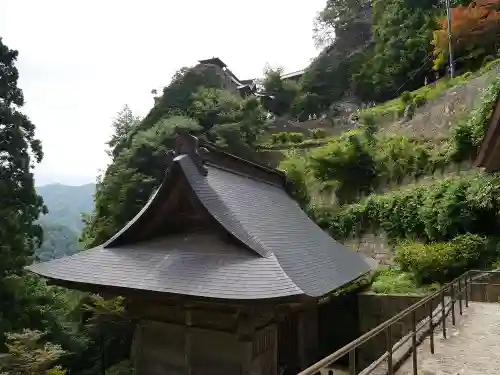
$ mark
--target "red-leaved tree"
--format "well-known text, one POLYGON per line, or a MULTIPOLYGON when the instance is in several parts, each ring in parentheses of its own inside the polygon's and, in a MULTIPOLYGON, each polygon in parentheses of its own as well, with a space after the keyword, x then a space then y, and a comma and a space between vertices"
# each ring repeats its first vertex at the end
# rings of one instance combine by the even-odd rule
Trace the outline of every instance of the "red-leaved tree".
MULTIPOLYGON (((482 63, 486 56, 495 56, 500 46, 500 0, 477 0, 468 6, 459 6, 452 9, 451 17, 452 25, 452 38, 454 57, 458 65, 467 68, 472 67, 476 67, 482 63)), ((440 20, 440 28, 434 32, 434 68, 437 70, 443 68, 447 64, 449 56, 448 33, 448 26, 446 17, 440 20)))

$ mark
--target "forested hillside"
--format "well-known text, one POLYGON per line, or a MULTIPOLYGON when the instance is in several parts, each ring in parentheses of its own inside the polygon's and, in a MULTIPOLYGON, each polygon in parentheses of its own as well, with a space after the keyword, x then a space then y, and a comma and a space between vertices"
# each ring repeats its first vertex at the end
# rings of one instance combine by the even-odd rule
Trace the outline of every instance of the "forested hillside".
POLYGON ((73 231, 79 233, 83 228, 84 222, 81 214, 89 214, 93 208, 93 196, 95 189, 95 183, 78 186, 71 186, 59 184, 52 184, 41 186, 36 188, 37 192, 43 199, 44 203, 48 209, 48 213, 40 217, 41 223, 48 223, 62 225, 66 226, 73 231))
MULTIPOLYGON (((82 237, 86 248, 101 244, 127 223, 139 211, 165 176, 167 151, 173 147, 175 128, 182 128, 239 156, 261 160, 273 141, 291 149, 280 166, 294 182, 295 195, 315 221, 339 241, 359 240, 364 234, 385 235, 393 253, 389 265, 375 278, 374 289, 385 292, 425 292, 470 267, 491 267, 500 257, 500 177, 473 169, 461 174, 454 167, 471 161, 476 154, 500 91, 500 80, 493 80, 484 88, 474 108, 469 108, 451 124, 449 136, 438 139, 379 133, 377 114, 393 108, 404 119, 435 94, 497 64, 500 0, 454 1, 452 14, 457 34, 453 41, 459 78, 447 79, 448 44, 442 41, 447 29, 441 0, 327 0, 317 19, 316 39, 323 49, 298 82, 282 80, 280 70, 268 70, 261 83, 274 102, 251 96, 244 99, 235 92, 222 89, 214 66, 202 64, 179 69, 145 118, 138 118, 126 107, 118 113, 107 148, 112 161, 95 188, 94 207, 84 226, 82 237), (337 101, 347 96, 375 108, 359 113, 358 129, 328 139, 322 130, 311 131, 311 152, 300 152, 294 148, 304 134, 268 135, 268 112, 303 120, 312 115, 335 117, 337 101), (434 178, 436 170, 452 170, 445 178, 434 178), (434 85, 424 86, 426 79, 434 85), (325 195, 333 199, 316 199, 325 195)), ((108 300, 45 285, 41 279, 25 273, 22 268, 31 262, 45 230, 45 242, 39 253, 45 259, 57 255, 50 244, 57 241, 65 251, 73 252, 73 236, 81 227, 78 216, 89 209, 86 198, 93 186, 68 193, 55 186, 51 192, 35 191, 31 167, 44 157, 32 123, 22 114, 23 96, 17 85, 16 53, 0 41, 0 112, 0 140, 2 144, 0 190, 5 203, 0 209, 0 352, 10 350, 14 363, 0 364, 0 373, 42 375, 83 374, 130 374, 129 357, 133 323, 124 316, 123 299, 108 300), (45 218, 41 195, 51 212, 45 218), (68 212, 64 207, 67 198, 75 203, 68 212), (24 373, 15 363, 23 360, 24 373)))
POLYGON ((39 221, 43 230, 43 241, 41 247, 35 251, 39 261, 45 261, 73 254, 83 249, 83 245, 78 240, 84 225, 84 215, 88 215, 92 212, 93 206, 93 196, 95 189, 95 184, 88 184, 80 186, 70 186, 58 184, 51 184, 42 186, 36 188, 38 194, 42 197, 48 212, 40 217, 39 221))

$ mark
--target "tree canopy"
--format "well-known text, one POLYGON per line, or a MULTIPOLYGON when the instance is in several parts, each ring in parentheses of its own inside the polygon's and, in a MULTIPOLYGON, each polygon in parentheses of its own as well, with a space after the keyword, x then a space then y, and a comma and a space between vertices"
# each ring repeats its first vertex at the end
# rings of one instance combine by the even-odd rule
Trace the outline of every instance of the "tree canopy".
POLYGON ((167 150, 174 148, 175 132, 177 128, 184 128, 203 139, 211 141, 239 155, 247 157, 256 152, 257 140, 267 124, 265 113, 260 103, 255 97, 244 99, 234 92, 222 89, 216 66, 201 64, 193 68, 183 68, 174 77, 170 85, 163 90, 163 95, 157 99, 154 107, 143 120, 138 121, 126 111, 120 112, 115 123, 126 124, 127 136, 122 135, 122 126, 116 127, 112 140, 119 138, 125 140, 116 144, 112 152, 114 159, 97 185, 94 211, 87 220, 82 238, 87 246, 96 246, 108 239, 129 221, 143 206, 162 181, 165 175, 167 150))
MULTIPOLYGON (((500 45, 498 41, 500 36, 500 0, 478 0, 467 6, 461 5, 453 8, 451 13, 452 23, 452 43, 456 64, 461 68, 476 68, 482 64, 486 56, 496 56, 500 45)), ((434 69, 440 69, 447 64, 449 57, 448 28, 447 18, 443 17, 439 22, 439 28, 435 31, 433 42, 435 59, 434 64, 434 69)))
POLYGON ((36 193, 34 186, 33 173, 34 164, 40 162, 43 156, 40 142, 35 138, 35 127, 31 122, 20 110, 24 103, 23 93, 17 86, 19 74, 15 64, 18 52, 10 49, 0 40, 0 194, 2 201, 0 208, 0 258, 0 285, 6 276, 19 273, 27 263, 34 250, 42 242, 42 230, 35 222, 44 210, 43 201, 36 193))

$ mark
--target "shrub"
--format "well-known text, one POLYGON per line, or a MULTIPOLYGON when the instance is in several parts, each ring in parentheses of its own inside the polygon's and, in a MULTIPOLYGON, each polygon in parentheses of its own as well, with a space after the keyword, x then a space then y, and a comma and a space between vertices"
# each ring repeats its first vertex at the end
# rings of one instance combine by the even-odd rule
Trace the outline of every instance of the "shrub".
POLYGON ((477 104, 468 117, 458 122, 451 130, 452 135, 451 138, 454 146, 452 151, 451 156, 454 161, 461 161, 468 158, 475 153, 482 141, 495 105, 498 99, 500 92, 500 78, 496 78, 491 84, 481 91, 477 104))
POLYGON ((410 186, 403 190, 395 191, 385 194, 374 194, 358 203, 343 206, 339 208, 333 207, 321 213, 323 227, 327 226, 334 237, 338 239, 343 239, 373 231, 382 231, 386 233, 389 240, 396 242, 401 239, 415 239, 425 242, 441 242, 449 240, 461 234, 471 233, 485 235, 495 235, 499 232, 500 212, 500 176, 481 173, 471 173, 467 175, 454 176, 428 184, 410 186))
POLYGON ((413 102, 409 102, 411 103, 407 104, 404 110, 403 115, 406 120, 408 120, 412 119, 415 113, 416 107, 414 103, 413 102))
POLYGON ((369 137, 373 137, 377 131, 376 120, 375 116, 371 113, 369 112, 365 112, 367 113, 361 113, 361 122, 363 125, 366 133, 369 137))
POLYGON ((431 291, 439 289, 439 284, 433 284, 424 287, 420 286, 413 274, 396 269, 391 267, 392 268, 382 268, 378 270, 374 278, 374 280, 371 286, 371 290, 376 293, 385 294, 424 294, 431 291))
POLYGON ((443 282, 448 281, 459 275, 469 268, 476 266, 487 254, 489 246, 487 240, 483 237, 476 235, 463 235, 455 238, 449 242, 442 242, 425 244, 421 243, 404 243, 398 246, 396 250, 396 260, 403 270, 414 274, 418 282, 425 283, 438 281, 443 282))
POLYGON ((304 137, 305 136, 301 133, 288 133, 288 138, 289 142, 294 143, 300 143, 303 141, 304 137))
POLYGON ((411 92, 407 91, 405 91, 401 94, 400 99, 401 101, 405 106, 412 102, 413 97, 411 92))
POLYGON ((278 132, 280 133, 275 133, 271 135, 271 140, 272 144, 285 144, 289 142, 289 133, 285 132, 278 132))
POLYGON ((465 73, 461 76, 461 77, 463 81, 467 81, 471 79, 473 75, 474 74, 470 71, 469 71, 465 73))
POLYGON ((324 129, 320 128, 316 128, 311 130, 312 137, 315 139, 321 139, 326 137, 327 135, 326 131, 324 129))
POLYGON ((310 166, 315 177, 324 182, 329 182, 329 185, 335 186, 336 193, 339 200, 345 202, 356 198, 361 194, 367 193, 371 190, 376 178, 376 170, 375 161, 371 153, 368 141, 364 133, 359 131, 351 131, 343 135, 336 140, 328 143, 325 147, 319 148, 310 153, 310 166))
POLYGON ((286 159, 281 162, 278 168, 279 169, 286 173, 288 182, 290 183, 294 197, 304 206, 308 204, 310 200, 310 196, 308 186, 308 182, 309 176, 305 160, 304 158, 297 155, 295 151, 288 152, 288 154, 286 159))
POLYGON ((413 98, 413 102, 414 106, 418 108, 419 107, 423 106, 427 101, 426 97, 422 95, 417 95, 413 98))

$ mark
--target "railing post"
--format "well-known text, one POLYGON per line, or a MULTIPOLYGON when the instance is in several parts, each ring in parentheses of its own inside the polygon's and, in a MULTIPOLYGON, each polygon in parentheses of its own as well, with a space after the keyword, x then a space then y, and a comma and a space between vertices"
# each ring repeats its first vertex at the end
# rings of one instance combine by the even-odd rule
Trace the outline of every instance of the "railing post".
POLYGON ((412 313, 412 347, 413 355, 412 353, 413 365, 413 375, 417 375, 418 373, 417 352, 417 344, 416 333, 417 335, 416 328, 416 312, 415 309, 412 313))
POLYGON ((461 282, 461 278, 459 278, 458 281, 459 303, 459 311, 460 315, 463 315, 462 297, 461 282))
POLYGON ((433 307, 432 300, 433 302, 432 298, 429 302, 429 308, 428 306, 429 312, 429 330, 430 346, 431 354, 434 354, 434 334, 433 315, 433 307))
POLYGON ((467 272, 464 277, 465 287, 465 307, 468 307, 468 284, 467 280, 468 274, 467 272))
POLYGON ((349 374, 352 375, 356 375, 356 353, 355 355, 356 350, 354 347, 349 353, 349 374))
POLYGON ((388 355, 388 375, 393 375, 393 355, 392 334, 392 326, 389 325, 386 330, 386 343, 388 355))
POLYGON ((455 302, 456 298, 455 297, 455 293, 454 282, 452 282, 451 285, 451 307, 452 321, 452 325, 454 325, 456 324, 455 317, 455 302))
POLYGON ((446 340, 446 319, 445 296, 444 289, 441 293, 441 300, 442 320, 442 324, 443 336, 446 340))

